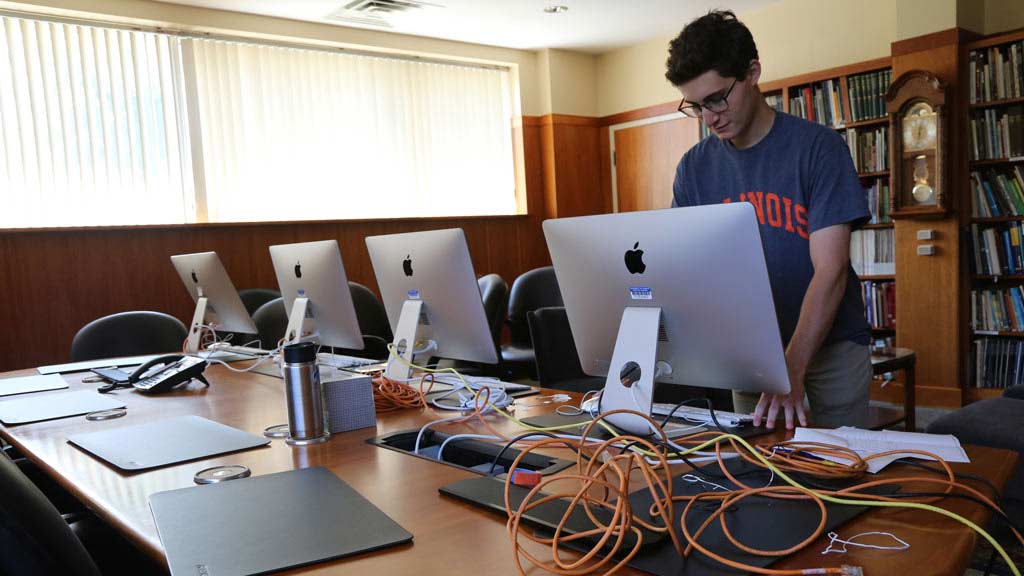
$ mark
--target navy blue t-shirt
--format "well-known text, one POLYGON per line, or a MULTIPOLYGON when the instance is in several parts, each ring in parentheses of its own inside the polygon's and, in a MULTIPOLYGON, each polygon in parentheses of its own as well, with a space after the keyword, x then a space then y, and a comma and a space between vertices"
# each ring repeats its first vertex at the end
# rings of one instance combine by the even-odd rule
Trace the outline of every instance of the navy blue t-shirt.
MULTIPOLYGON (((844 139, 833 129, 779 112, 767 136, 753 146, 742 150, 713 136, 706 138, 687 152, 678 164, 673 189, 673 206, 688 206, 745 201, 755 206, 783 344, 788 344, 798 321, 802 302, 814 272, 809 250, 810 233, 830 226, 847 223, 856 228, 870 219, 865 192, 861 186, 844 139)), ((847 340, 867 345, 870 339, 858 279, 851 267, 845 292, 826 342, 847 340)))

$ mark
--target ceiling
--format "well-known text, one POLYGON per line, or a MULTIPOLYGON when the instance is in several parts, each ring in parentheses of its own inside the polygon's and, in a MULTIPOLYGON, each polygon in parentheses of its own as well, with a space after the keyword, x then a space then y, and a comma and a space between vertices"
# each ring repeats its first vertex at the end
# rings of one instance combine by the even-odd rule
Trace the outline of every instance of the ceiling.
POLYGON ((714 8, 727 7, 739 14, 780 0, 414 0, 431 5, 402 11, 388 11, 386 4, 406 3, 411 0, 160 0, 171 3, 292 19, 519 49, 559 48, 597 54, 676 33, 690 20, 714 8), (336 13, 344 17, 353 16, 372 22, 338 21, 327 17, 336 13), (544 8, 556 5, 566 6, 567 10, 560 13, 545 13, 544 8), (362 10, 345 9, 348 5, 362 10))

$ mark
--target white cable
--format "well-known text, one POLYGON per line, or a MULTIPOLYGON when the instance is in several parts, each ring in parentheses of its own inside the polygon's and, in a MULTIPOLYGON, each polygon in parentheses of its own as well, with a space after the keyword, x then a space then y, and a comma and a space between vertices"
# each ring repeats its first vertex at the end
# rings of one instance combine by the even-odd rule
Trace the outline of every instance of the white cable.
POLYGON ((830 542, 827 548, 820 553, 823 555, 830 553, 848 553, 847 546, 881 550, 906 550, 910 548, 910 544, 890 533, 886 532, 867 532, 858 534, 851 537, 847 540, 840 539, 836 532, 829 532, 828 535, 830 542), (896 541, 900 545, 892 546, 886 546, 860 543, 854 541, 858 538, 869 535, 886 536, 896 541), (842 548, 832 548, 835 543, 840 543, 842 548))

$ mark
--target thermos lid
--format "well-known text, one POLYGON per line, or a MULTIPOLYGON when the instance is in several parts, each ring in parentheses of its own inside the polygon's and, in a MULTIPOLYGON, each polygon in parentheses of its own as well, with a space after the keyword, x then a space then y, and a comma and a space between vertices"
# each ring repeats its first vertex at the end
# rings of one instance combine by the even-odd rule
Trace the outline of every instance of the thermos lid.
POLYGON ((316 355, 316 346, 310 342, 303 342, 289 345, 284 347, 284 361, 288 364, 294 364, 314 362, 316 355))

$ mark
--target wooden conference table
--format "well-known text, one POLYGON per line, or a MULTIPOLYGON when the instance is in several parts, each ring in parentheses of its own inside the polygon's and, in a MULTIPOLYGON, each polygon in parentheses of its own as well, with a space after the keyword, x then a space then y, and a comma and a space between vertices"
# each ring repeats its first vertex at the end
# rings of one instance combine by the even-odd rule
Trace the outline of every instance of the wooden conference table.
MULTIPOLYGON (((128 408, 125 418, 96 422, 77 417, 11 427, 0 426, 0 435, 151 556, 162 561, 163 551, 148 504, 148 497, 155 492, 193 486, 193 474, 213 465, 233 463, 249 466, 254 476, 313 466, 327 467, 414 535, 413 544, 304 568, 288 573, 319 574, 516 574, 503 518, 438 494, 440 486, 475 475, 470 472, 368 444, 364 440, 376 434, 417 427, 437 417, 428 411, 408 410, 379 416, 377 430, 365 429, 337 435, 326 444, 292 449, 281 440, 274 440, 271 446, 134 474, 124 474, 67 443, 66 436, 188 414, 199 415, 255 434, 286 419, 282 380, 265 376, 233 373, 220 366, 208 368, 209 390, 192 384, 188 389, 160 396, 144 396, 125 389, 116 393, 128 408)), ((963 574, 976 540, 974 532, 947 518, 917 510, 874 510, 862 515, 839 530, 843 537, 870 531, 890 531, 912 545, 908 551, 851 550, 848 554, 821 555, 828 542, 825 537, 799 554, 778 561, 773 568, 799 568, 846 564, 863 566, 866 575, 893 574, 963 574)), ((983 475, 1002 490, 1017 465, 1017 453, 968 445, 971 464, 953 464, 957 471, 983 475)), ((990 513, 962 499, 949 499, 940 505, 984 526, 990 513)), ((551 403, 531 408, 517 407, 516 416, 523 417, 553 411, 551 403)), ((84 374, 65 375, 73 390, 95 387, 81 382, 84 374)), ((915 469, 894 464, 881 474, 914 474, 915 469)), ((493 414, 494 423, 513 435, 516 427, 493 414)), ((0 378, 35 373, 27 370, 0 374, 0 378)), ((550 552, 533 545, 533 552, 547 558, 550 552)), ((784 431, 758 440, 783 439, 784 431)), ((639 573, 628 569, 622 574, 639 573)))

